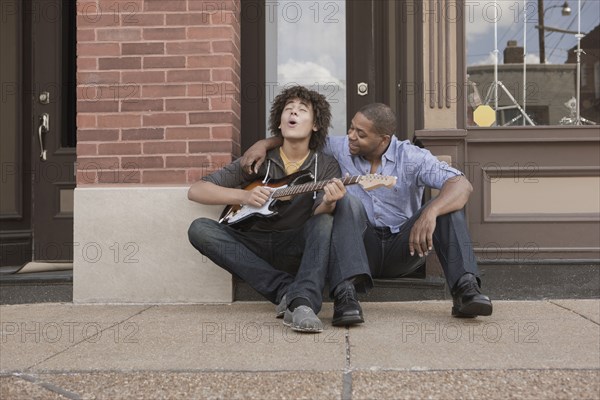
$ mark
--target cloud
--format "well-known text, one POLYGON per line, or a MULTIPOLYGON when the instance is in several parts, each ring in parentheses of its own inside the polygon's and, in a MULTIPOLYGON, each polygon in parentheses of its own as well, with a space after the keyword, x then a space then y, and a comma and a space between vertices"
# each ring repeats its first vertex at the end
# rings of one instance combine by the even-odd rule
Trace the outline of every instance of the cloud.
MULTIPOLYGON (((525 58, 527 64, 539 64, 540 62, 540 58, 538 54, 527 54, 525 58)), ((547 64, 549 64, 548 61, 547 64)))
POLYGON ((278 71, 278 82, 281 86, 287 83, 296 83, 307 86, 314 85, 316 82, 319 87, 329 84, 335 84, 341 89, 345 89, 345 83, 340 80, 336 77, 325 67, 311 61, 297 61, 293 59, 290 59, 283 64, 278 65, 277 69, 278 71))
MULTIPOLYGON (((507 29, 513 29, 516 33, 518 30, 515 25, 523 22, 523 11, 522 2, 511 0, 483 0, 475 1, 467 0, 465 3, 465 14, 467 38, 470 42, 481 39, 481 35, 493 31, 495 21, 498 25, 499 37, 507 29)), ((531 11, 528 14, 528 21, 531 17, 531 11)))
POLYGON ((487 57, 482 59, 478 61, 473 62, 470 64, 469 65, 477 66, 480 65, 493 65, 495 60, 495 54, 492 52, 490 52, 487 57))
MULTIPOLYGON (((468 65, 470 66, 489 65, 493 65, 494 63, 495 56, 493 52, 490 52, 487 57, 481 59, 473 62, 468 65)), ((531 53, 526 55, 525 59, 527 64, 538 64, 540 63, 540 59, 538 54, 531 54, 531 53)), ((502 64, 502 61, 500 61, 499 64, 502 64)))

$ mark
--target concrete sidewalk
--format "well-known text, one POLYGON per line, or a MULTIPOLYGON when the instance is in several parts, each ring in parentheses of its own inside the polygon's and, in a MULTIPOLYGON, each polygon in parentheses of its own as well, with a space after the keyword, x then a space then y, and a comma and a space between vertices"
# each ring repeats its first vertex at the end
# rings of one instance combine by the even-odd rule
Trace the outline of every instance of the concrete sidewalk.
POLYGON ((440 399, 477 398, 492 399, 523 398, 600 399, 600 300, 549 300, 545 301, 495 301, 493 316, 468 320, 450 318, 451 302, 445 301, 387 303, 363 303, 366 324, 348 329, 331 327, 332 304, 326 303, 320 315, 327 328, 322 334, 298 334, 286 328, 274 316, 274 307, 267 303, 235 303, 231 305, 96 305, 44 304, 0 306, 1 337, 0 350, 0 399, 78 399, 163 398, 344 399, 440 399))

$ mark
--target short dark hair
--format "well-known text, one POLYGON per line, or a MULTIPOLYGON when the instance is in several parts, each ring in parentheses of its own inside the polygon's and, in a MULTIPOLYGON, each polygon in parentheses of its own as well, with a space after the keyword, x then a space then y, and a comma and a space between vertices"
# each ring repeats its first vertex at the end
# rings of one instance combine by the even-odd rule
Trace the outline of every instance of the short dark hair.
POLYGON ((375 132, 380 135, 394 135, 397 127, 397 121, 394 113, 389 106, 382 103, 372 103, 364 106, 357 112, 359 112, 372 122, 375 132))
POLYGON ((315 91, 306 88, 302 86, 297 85, 285 89, 276 96, 271 107, 269 121, 269 131, 275 136, 283 136, 279 128, 281 116, 286 105, 290 100, 299 99, 308 102, 312 105, 314 116, 314 122, 318 130, 312 133, 309 144, 309 148, 313 150, 319 150, 324 146, 326 137, 331 123, 331 114, 330 105, 324 96, 315 91))

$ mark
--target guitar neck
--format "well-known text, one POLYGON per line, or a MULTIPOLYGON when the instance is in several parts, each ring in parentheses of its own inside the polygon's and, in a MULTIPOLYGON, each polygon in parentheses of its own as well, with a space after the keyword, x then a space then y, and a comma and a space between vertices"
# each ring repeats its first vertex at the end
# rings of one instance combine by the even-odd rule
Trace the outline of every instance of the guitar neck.
MULTIPOLYGON (((290 186, 283 188, 275 190, 272 195, 274 199, 316 191, 322 190, 330 181, 329 180, 325 181, 321 181, 290 186)), ((344 185, 349 185, 356 184, 360 180, 361 176, 346 176, 348 177, 339 178, 344 185)))

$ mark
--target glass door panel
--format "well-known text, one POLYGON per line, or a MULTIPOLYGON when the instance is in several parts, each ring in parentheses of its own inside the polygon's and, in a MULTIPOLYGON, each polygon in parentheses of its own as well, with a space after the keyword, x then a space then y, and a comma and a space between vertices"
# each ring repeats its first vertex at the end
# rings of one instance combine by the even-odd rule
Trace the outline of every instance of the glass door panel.
POLYGON ((265 45, 266 49, 265 80, 265 118, 267 122, 271 104, 274 98, 283 88, 297 84, 305 86, 324 95, 332 106, 332 128, 329 134, 346 135, 346 5, 344 1, 285 1, 269 1, 265 2, 265 45))

